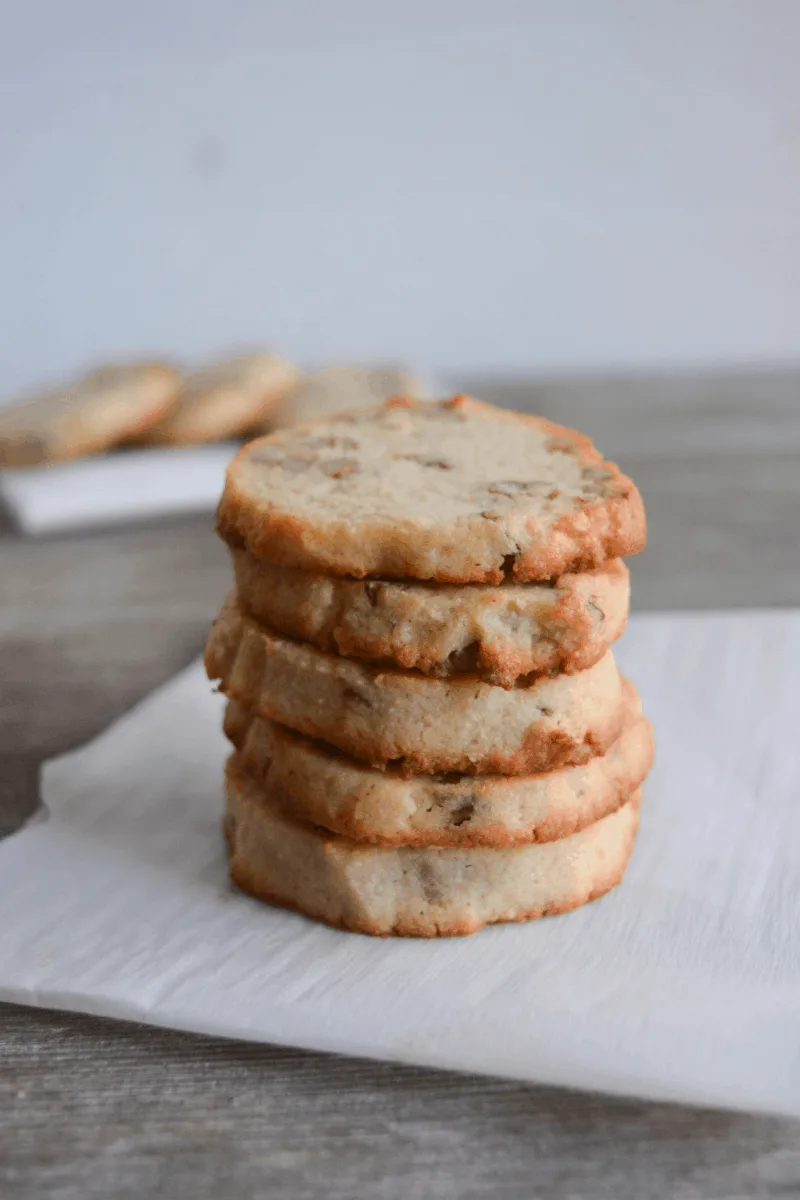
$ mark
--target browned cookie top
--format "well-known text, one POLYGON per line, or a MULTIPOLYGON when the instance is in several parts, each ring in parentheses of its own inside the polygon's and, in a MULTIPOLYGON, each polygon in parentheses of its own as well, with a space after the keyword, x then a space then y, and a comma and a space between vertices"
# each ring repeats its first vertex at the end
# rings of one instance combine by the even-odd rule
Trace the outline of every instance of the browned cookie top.
POLYGON ((218 513, 219 530, 226 540, 270 561, 340 575, 428 579, 446 582, 532 581, 595 567, 610 558, 635 553, 645 546, 645 517, 637 488, 582 435, 533 416, 517 414, 462 396, 430 403, 400 396, 378 406, 276 433, 248 444, 231 463, 218 513))

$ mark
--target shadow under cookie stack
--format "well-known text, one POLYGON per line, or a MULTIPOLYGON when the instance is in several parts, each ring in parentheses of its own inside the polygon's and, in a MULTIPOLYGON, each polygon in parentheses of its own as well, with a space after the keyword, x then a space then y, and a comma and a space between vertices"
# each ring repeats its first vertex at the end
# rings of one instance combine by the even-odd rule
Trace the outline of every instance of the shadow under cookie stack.
POLYGON ((383 405, 272 434, 246 445, 230 465, 217 525, 232 554, 236 585, 213 626, 206 652, 207 671, 228 699, 224 729, 234 748, 226 769, 226 828, 232 881, 250 894, 344 929, 378 935, 436 936, 472 933, 488 923, 523 920, 573 909, 604 894, 620 882, 635 842, 642 783, 653 761, 652 733, 633 685, 619 674, 610 646, 625 628, 629 602, 628 572, 620 557, 643 549, 646 521, 637 488, 578 433, 460 396, 439 403, 396 398, 383 405))

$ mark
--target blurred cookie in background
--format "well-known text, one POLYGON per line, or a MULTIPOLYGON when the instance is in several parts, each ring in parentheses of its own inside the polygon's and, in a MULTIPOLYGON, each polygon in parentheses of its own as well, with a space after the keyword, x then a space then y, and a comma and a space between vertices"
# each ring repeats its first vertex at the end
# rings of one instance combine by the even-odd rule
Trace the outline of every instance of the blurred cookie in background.
POLYGON ((272 351, 260 351, 211 364, 194 371, 185 377, 175 405, 161 422, 154 426, 140 441, 146 444, 165 444, 182 445, 236 438, 254 429, 260 429, 270 422, 276 410, 296 388, 301 373, 293 364, 272 351))
POLYGON ((182 380, 181 374, 167 363, 148 362, 98 367, 68 385, 0 406, 0 466, 29 466, 63 461, 102 452, 126 440, 140 438, 167 414, 176 401, 182 380))
POLYGON ((431 396, 428 385, 408 369, 396 368, 370 368, 354 366, 331 366, 314 373, 303 376, 298 385, 267 423, 261 427, 260 433, 330 416, 340 411, 367 407, 383 401, 394 395, 401 394, 423 399, 431 396))

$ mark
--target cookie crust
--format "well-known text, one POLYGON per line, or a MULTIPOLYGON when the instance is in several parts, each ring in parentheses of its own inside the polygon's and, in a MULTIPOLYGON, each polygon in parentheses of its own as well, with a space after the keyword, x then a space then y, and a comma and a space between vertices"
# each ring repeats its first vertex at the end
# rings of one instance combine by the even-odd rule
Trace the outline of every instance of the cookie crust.
POLYGON ((283 807, 299 818, 355 841, 392 845, 471 846, 510 846, 518 843, 552 841, 567 837, 619 808, 641 784, 653 763, 653 735, 633 686, 628 683, 625 721, 620 735, 607 751, 584 764, 529 776, 404 776, 396 770, 381 771, 367 766, 322 744, 254 715, 233 700, 227 704, 224 729, 245 769, 267 793, 280 799, 283 807))
POLYGON ((228 844, 231 879, 238 888, 268 903, 295 910, 337 928, 378 936, 452 937, 474 933, 487 924, 527 920, 572 910, 608 892, 621 881, 635 841, 640 798, 638 793, 614 812, 562 841, 521 845, 507 849, 487 848, 456 849, 366 846, 294 820, 250 779, 234 758, 227 768, 225 832, 228 844))
POLYGON ((605 462, 588 438, 538 417, 514 413, 460 395, 443 402, 397 397, 380 406, 277 432, 244 447, 229 466, 216 522, 223 539, 275 564, 338 575, 460 583, 528 582, 553 579, 565 573, 591 570, 612 559, 641 551, 646 535, 643 505, 636 487, 613 463, 605 462))
POLYGON ((524 687, 505 690, 471 677, 441 680, 406 671, 388 670, 355 660, 337 657, 275 634, 249 617, 231 594, 223 606, 207 641, 205 664, 210 679, 220 681, 219 690, 257 714, 328 743, 368 764, 427 774, 454 771, 469 774, 530 774, 564 765, 582 763, 607 749, 620 733, 625 713, 625 687, 610 650, 595 666, 575 675, 545 676, 524 687))
POLYGON ((240 548, 231 548, 237 591, 243 607, 278 633, 311 643, 326 652, 419 671, 442 678, 471 674, 500 687, 512 687, 520 676, 559 671, 571 674, 594 665, 624 631, 629 609, 629 571, 618 558, 592 572, 563 575, 551 584, 456 585, 352 579, 275 566, 240 548))

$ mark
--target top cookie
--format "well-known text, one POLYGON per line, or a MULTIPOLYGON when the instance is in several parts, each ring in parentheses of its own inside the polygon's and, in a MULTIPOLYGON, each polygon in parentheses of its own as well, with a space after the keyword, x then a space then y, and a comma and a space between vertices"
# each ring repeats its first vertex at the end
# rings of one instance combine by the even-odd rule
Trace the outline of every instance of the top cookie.
POLYGON ((444 582, 527 582, 594 568, 608 559, 641 551, 646 537, 643 504, 635 486, 613 463, 605 462, 587 437, 537 417, 510 412, 461 395, 447 401, 427 402, 397 396, 380 406, 281 431, 246 445, 230 465, 218 513, 218 529, 224 539, 272 562, 339 575, 429 579, 444 582))

